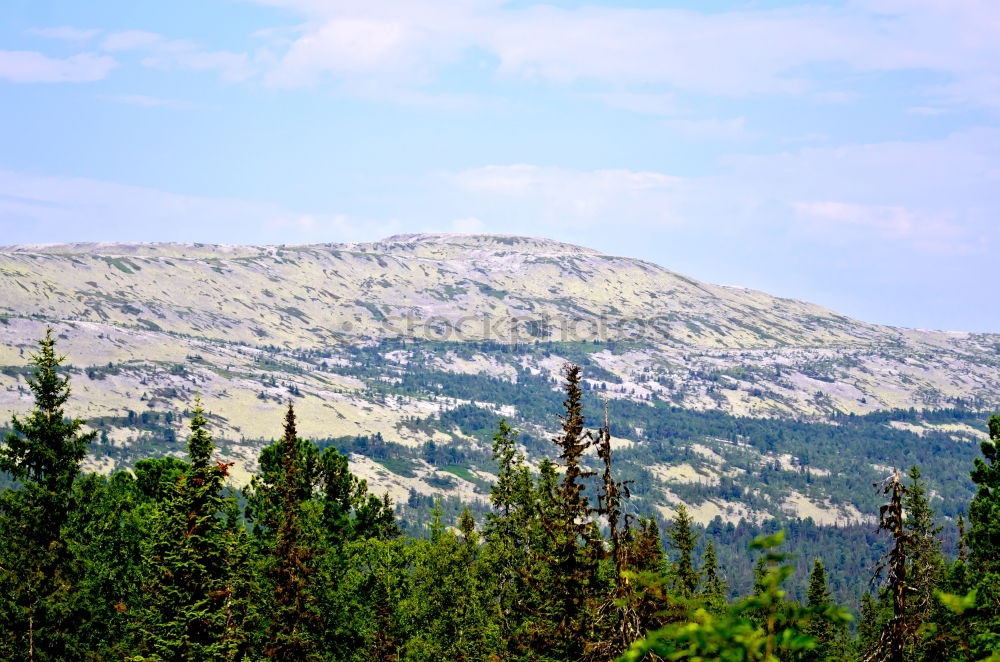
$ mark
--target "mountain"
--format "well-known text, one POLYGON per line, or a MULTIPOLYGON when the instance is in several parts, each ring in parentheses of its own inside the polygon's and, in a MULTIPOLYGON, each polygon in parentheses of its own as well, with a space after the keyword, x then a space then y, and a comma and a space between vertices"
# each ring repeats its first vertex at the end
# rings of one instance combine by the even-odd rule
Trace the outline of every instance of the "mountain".
POLYGON ((59 244, 0 248, 0 420, 31 408, 24 367, 34 342, 52 324, 74 370, 72 412, 103 433, 88 466, 107 472, 153 453, 182 453, 186 409, 200 392, 238 483, 246 481, 262 443, 280 434, 281 406, 294 399, 303 435, 336 443, 352 454, 352 469, 403 503, 441 491, 474 501, 483 498, 490 482, 489 436, 500 414, 521 427, 527 451, 539 457, 555 427, 560 373, 566 361, 582 364, 595 421, 606 398, 623 465, 636 480, 638 498, 667 513, 671 503, 687 501, 698 519, 807 515, 826 523, 865 520, 875 497, 861 484, 904 460, 953 472, 935 487, 950 513, 965 496, 960 468, 983 433, 980 413, 1000 402, 1000 335, 902 329, 857 321, 819 306, 746 289, 705 284, 650 263, 553 241, 508 235, 398 235, 374 243, 252 247, 193 244, 59 244))

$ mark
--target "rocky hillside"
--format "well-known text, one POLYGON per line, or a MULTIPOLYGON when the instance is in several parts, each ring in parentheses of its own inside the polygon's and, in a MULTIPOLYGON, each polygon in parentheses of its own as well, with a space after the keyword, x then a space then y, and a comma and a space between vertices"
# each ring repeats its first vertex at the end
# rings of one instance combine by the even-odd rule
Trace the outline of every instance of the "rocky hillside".
POLYGON ((640 340, 675 347, 706 349, 750 349, 829 346, 873 346, 912 341, 933 346, 947 345, 967 337, 911 332, 865 324, 806 302, 778 298, 746 289, 708 285, 645 262, 546 240, 500 236, 401 235, 371 244, 253 247, 182 245, 75 244, 8 248, 1 253, 3 312, 117 324, 216 339, 300 349, 321 346, 349 338, 403 335, 442 340, 640 340))
MULTIPOLYGON (((695 412, 717 411, 775 421, 837 422, 840 413, 863 414, 892 409, 986 409, 1000 401, 1000 336, 892 328, 857 321, 816 305, 740 288, 707 285, 650 263, 547 240, 505 236, 403 235, 368 244, 251 247, 186 244, 70 244, 0 248, 0 421, 31 406, 22 372, 33 342, 52 323, 74 368, 74 410, 104 432, 107 448, 92 457, 93 465, 106 470, 152 451, 181 452, 183 413, 196 391, 202 393, 227 452, 249 471, 261 442, 279 434, 281 404, 294 397, 304 435, 331 439, 375 435, 402 448, 419 449, 431 438, 441 447, 465 448, 465 458, 443 476, 440 465, 414 454, 405 470, 360 451, 353 456, 356 469, 404 500, 412 490, 425 495, 443 488, 474 499, 489 481, 485 437, 469 428, 469 406, 494 418, 503 412, 541 440, 556 424, 514 399, 536 387, 558 404, 553 388, 565 361, 582 363, 590 389, 623 407, 638 406, 634 426, 619 432, 621 448, 651 443, 657 405, 695 412), (508 384, 522 387, 505 396, 508 384)), ((689 461, 648 470, 659 501, 692 500, 675 490, 676 483, 717 485, 734 471, 718 443, 707 438, 697 442, 689 461)), ((961 444, 979 433, 965 423, 894 420, 883 428, 926 438, 927 429, 961 444)), ((821 490, 811 497, 798 491, 773 507, 801 513, 825 507, 829 519, 854 517, 857 510, 826 504, 821 490)), ((792 473, 806 471, 797 455, 767 449, 742 463, 775 464, 792 473)), ((702 516, 725 511, 719 499, 702 516)))

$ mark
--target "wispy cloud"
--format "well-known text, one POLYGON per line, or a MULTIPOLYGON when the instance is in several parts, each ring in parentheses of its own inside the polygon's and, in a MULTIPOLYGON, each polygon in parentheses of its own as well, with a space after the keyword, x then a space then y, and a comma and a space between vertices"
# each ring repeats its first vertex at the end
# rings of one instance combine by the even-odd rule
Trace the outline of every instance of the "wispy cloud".
POLYGON ((554 227, 564 227, 581 224, 602 224, 616 219, 620 223, 661 225, 677 222, 674 210, 676 197, 682 191, 685 180, 660 173, 617 169, 588 171, 567 168, 545 167, 527 164, 494 165, 460 171, 447 177, 452 185, 463 191, 485 199, 496 199, 509 216, 554 227))
POLYGON ((101 30, 95 29, 83 29, 70 26, 55 26, 57 27, 33 28, 29 29, 25 32, 30 35, 49 39, 53 39, 67 41, 86 41, 95 37, 101 33, 101 30))
POLYGON ((194 43, 186 40, 171 39, 154 32, 131 30, 108 34, 101 43, 101 48, 108 52, 135 52, 139 54, 141 64, 152 68, 215 72, 224 80, 230 82, 238 82, 247 80, 257 74, 258 68, 253 59, 248 53, 239 53, 221 50, 216 51, 204 50, 194 43))
POLYGON ((399 229, 395 222, 370 221, 336 213, 305 213, 284 208, 268 202, 183 194, 86 178, 40 175, 0 169, 0 228, 6 243, 36 243, 40 241, 108 240, 127 241, 198 241, 230 243, 234 227, 243 227, 242 242, 251 243, 310 241, 315 242, 370 240, 399 229))
POLYGON ((709 13, 677 9, 629 9, 588 5, 575 9, 540 4, 512 7, 498 0, 456 3, 445 0, 380 0, 364 3, 310 0, 257 0, 262 4, 284 7, 307 18, 268 75, 274 83, 306 86, 330 77, 371 76, 420 84, 434 79, 441 69, 476 51, 490 54, 497 62, 495 72, 502 76, 564 84, 585 81, 615 85, 618 93, 608 93, 605 100, 620 107, 644 108, 639 112, 662 112, 664 100, 629 98, 628 87, 657 85, 699 93, 733 97, 804 93, 820 103, 846 103, 856 98, 853 91, 831 86, 814 68, 835 64, 856 72, 925 71, 949 77, 948 83, 924 89, 924 93, 943 102, 973 104, 1000 108, 996 82, 1000 72, 1000 24, 989 4, 972 0, 951 2, 855 0, 839 7, 817 6, 762 10, 746 9, 709 13))
POLYGON ((135 106, 149 108, 154 108, 158 107, 182 110, 192 110, 205 108, 205 106, 175 99, 163 98, 139 94, 127 94, 123 95, 114 95, 106 97, 109 100, 118 103, 135 106))
POLYGON ((91 82, 104 79, 116 65, 115 60, 110 56, 93 53, 81 53, 65 58, 54 58, 35 51, 0 51, 0 78, 16 83, 74 83, 91 82))
POLYGON ((886 240, 909 243, 922 252, 931 253, 966 253, 971 251, 966 230, 956 223, 952 215, 945 213, 923 213, 903 206, 883 205, 868 205, 831 201, 791 202, 791 205, 800 218, 808 222, 821 225, 820 229, 826 236, 835 240, 843 238, 850 242, 858 233, 867 234, 870 240, 886 240))
POLYGON ((883 247, 924 254, 967 254, 987 251, 1000 213, 1000 170, 994 158, 1000 151, 1000 131, 991 128, 959 132, 938 140, 860 144, 834 147, 806 147, 778 154, 732 156, 717 173, 698 177, 677 177, 668 173, 628 170, 585 170, 522 164, 485 166, 454 172, 445 179, 460 198, 466 213, 494 224, 514 219, 534 235, 571 227, 606 227, 627 234, 658 226, 695 230, 706 241, 718 236, 739 237, 781 236, 821 247, 883 247))
POLYGON ((678 101, 674 93, 626 92, 615 92, 585 95, 589 98, 600 101, 609 106, 641 114, 658 115, 680 115, 691 111, 678 101))
POLYGON ((662 123, 668 130, 686 137, 705 140, 735 140, 750 137, 745 125, 747 121, 742 117, 735 118, 708 118, 690 119, 684 118, 667 120, 662 123))

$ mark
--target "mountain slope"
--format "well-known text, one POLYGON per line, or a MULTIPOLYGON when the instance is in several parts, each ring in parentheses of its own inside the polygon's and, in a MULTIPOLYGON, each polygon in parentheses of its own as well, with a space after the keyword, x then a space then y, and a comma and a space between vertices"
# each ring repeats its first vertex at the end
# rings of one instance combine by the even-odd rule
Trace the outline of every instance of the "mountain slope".
MULTIPOLYGON (((0 421, 31 406, 21 368, 45 325, 55 323, 63 350, 79 373, 74 378, 74 410, 103 431, 107 439, 91 465, 107 470, 153 452, 180 452, 184 410, 198 391, 213 414, 213 428, 246 477, 262 441, 279 434, 281 403, 294 398, 304 434, 321 439, 373 434, 400 445, 408 470, 365 451, 353 456, 354 468, 401 499, 444 489, 474 498, 488 481, 484 426, 502 413, 541 440, 556 426, 542 400, 560 401, 553 389, 566 360, 584 364, 588 388, 612 401, 628 425, 617 432, 619 447, 634 454, 651 447, 670 454, 659 431, 663 407, 746 415, 762 419, 837 423, 840 412, 863 413, 894 409, 982 408, 998 405, 1000 336, 901 329, 863 323, 812 304, 744 289, 704 284, 650 263, 547 240, 502 236, 403 235, 368 244, 256 247, 185 244, 72 244, 0 248, 0 421), (419 455, 428 439, 453 450, 453 472, 419 455)), ((714 504, 699 511, 702 520, 727 512, 724 499, 700 497, 683 484, 722 489, 726 480, 748 481, 760 465, 815 478, 842 469, 833 455, 810 469, 790 449, 746 439, 753 452, 706 438, 686 440, 690 452, 673 463, 645 454, 645 471, 658 503, 714 504)), ((771 508, 831 521, 861 518, 861 504, 829 503, 833 488, 813 483, 779 497, 777 493, 740 513, 754 518, 771 508)), ((981 433, 966 422, 930 422, 904 418, 874 429, 963 445, 981 433)), ((866 465, 891 464, 890 458, 871 457, 866 465)))
POLYGON ((510 339, 510 333, 550 340, 635 339, 698 348, 750 348, 898 342, 905 335, 900 331, 861 323, 808 303, 773 297, 759 292, 704 284, 651 264, 550 241, 499 236, 404 235, 369 244, 249 248, 176 245, 125 245, 83 244, 8 248, 2 252, 3 310, 12 313, 38 313, 64 318, 131 324, 206 337, 302 348, 358 335, 415 335, 438 339, 510 339), (548 320, 549 328, 527 322, 548 320))

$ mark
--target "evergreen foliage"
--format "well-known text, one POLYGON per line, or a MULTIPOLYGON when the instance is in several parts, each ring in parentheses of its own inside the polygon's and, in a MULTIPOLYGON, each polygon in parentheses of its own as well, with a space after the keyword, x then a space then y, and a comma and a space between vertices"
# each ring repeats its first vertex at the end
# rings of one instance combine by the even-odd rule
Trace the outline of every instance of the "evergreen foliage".
MULTIPOLYGON (((94 435, 62 412, 70 392, 49 332, 33 360, 34 411, 15 418, 0 450, 0 468, 12 481, 0 495, 0 660, 254 661, 263 659, 370 662, 389 660, 532 661, 665 660, 972 662, 1000 659, 1000 561, 1000 417, 993 417, 971 475, 977 491, 968 508, 968 532, 961 518, 946 529, 938 523, 930 487, 915 466, 905 485, 897 473, 884 484, 880 528, 890 533, 891 547, 879 568, 885 584, 861 598, 856 640, 849 642, 848 619, 828 570, 824 529, 810 522, 788 522, 788 535, 774 530, 778 523, 696 525, 683 503, 665 529, 669 556, 664 550, 656 517, 635 514, 633 473, 621 480, 611 445, 615 405, 608 403, 602 428, 586 428, 581 370, 568 365, 556 462, 543 457, 534 472, 525 452, 527 438, 501 419, 493 437, 492 458, 497 471, 488 509, 471 510, 437 498, 425 537, 403 536, 388 496, 377 497, 350 470, 347 453, 360 446, 382 453, 391 447, 379 438, 353 438, 338 448, 299 438, 294 408, 288 406, 282 438, 260 451, 259 470, 244 494, 225 487, 229 465, 216 460, 208 416, 197 399, 190 422, 187 460, 150 457, 108 477, 80 473, 80 464, 94 435), (808 582, 790 586, 794 560, 775 548, 788 543, 812 562, 808 582), (757 565, 729 550, 756 535, 757 565), (731 583, 746 596, 730 603, 731 583)), ((442 458, 427 444, 411 457, 442 458)), ((465 411, 481 430, 487 425, 476 412, 465 411)), ((875 539, 851 532, 867 545, 875 539)))
POLYGON ((26 418, 12 417, 12 432, 6 436, 0 451, 0 469, 18 482, 18 489, 5 488, 0 497, 0 595, 5 596, 0 605, 0 627, 6 634, 0 648, 4 656, 29 660, 57 660, 81 654, 71 633, 79 623, 79 614, 74 613, 74 595, 78 589, 79 570, 65 536, 74 484, 88 446, 95 437, 95 433, 81 433, 83 420, 67 419, 63 409, 70 395, 69 377, 60 375, 58 368, 65 359, 55 353, 55 341, 50 327, 39 344, 39 352, 31 356, 33 371, 27 382, 34 396, 35 407, 26 418))
POLYGON ((764 551, 760 593, 739 602, 719 615, 699 607, 684 621, 669 625, 634 643, 622 660, 629 662, 650 659, 651 654, 664 659, 697 662, 705 660, 735 660, 769 662, 793 659, 817 648, 817 640, 806 632, 806 625, 818 621, 835 624, 848 622, 850 616, 842 609, 828 605, 803 608, 785 603, 783 584, 793 572, 793 567, 783 564, 788 555, 771 551, 781 543, 783 535, 757 539, 753 547, 764 551), (764 614, 761 623, 749 614, 764 614))
POLYGON ((970 645, 973 656, 982 657, 1000 649, 1000 416, 994 415, 989 420, 989 439, 982 442, 980 448, 983 458, 976 458, 971 478, 976 487, 976 492, 970 504, 968 513, 969 525, 967 540, 969 548, 969 575, 971 587, 976 591, 975 622, 971 629, 970 645))
POLYGON ((143 549, 145 565, 143 589, 146 599, 139 612, 137 638, 142 652, 137 659, 175 661, 198 659, 207 661, 228 659, 238 642, 233 638, 235 624, 227 622, 228 604, 231 595, 230 576, 231 562, 229 556, 231 531, 226 530, 224 515, 226 505, 222 490, 228 466, 212 460, 214 448, 200 400, 196 399, 188 445, 189 465, 173 486, 173 493, 157 507, 150 520, 151 533, 143 549))
POLYGON ((692 531, 692 521, 685 505, 680 504, 668 532, 668 545, 678 555, 673 568, 674 589, 680 597, 690 599, 696 594, 699 582, 699 574, 695 569, 693 559, 695 545, 697 534, 692 531))
POLYGON ((835 605, 828 587, 825 569, 821 561, 816 558, 810 575, 806 606, 812 613, 820 616, 811 618, 804 624, 803 631, 816 641, 815 648, 803 652, 800 656, 801 662, 822 662, 843 660, 847 653, 847 630, 845 622, 823 618, 829 608, 835 605))
POLYGON ((310 517, 316 510, 303 508, 312 495, 309 484, 303 485, 300 450, 301 444, 296 432, 294 407, 290 403, 286 415, 283 439, 279 442, 280 474, 274 487, 276 499, 280 506, 280 519, 276 524, 273 547, 269 549, 268 575, 273 589, 272 612, 264 650, 267 657, 284 662, 317 660, 322 618, 312 588, 315 566, 320 552, 313 535, 315 527, 310 517))
POLYGON ((702 581, 699 597, 705 602, 706 609, 713 613, 722 613, 728 605, 725 598, 728 593, 728 586, 722 575, 716 556, 713 542, 708 540, 702 559, 701 569, 702 581))
POLYGON ((939 536, 943 528, 935 524, 935 514, 929 503, 926 487, 919 468, 913 465, 909 473, 910 481, 903 499, 903 507, 905 514, 903 529, 907 535, 907 548, 905 552, 908 566, 906 572, 907 580, 906 631, 914 633, 905 655, 907 659, 921 660, 926 657, 926 640, 921 631, 930 621, 931 615, 937 605, 935 594, 943 586, 945 567, 939 536))

